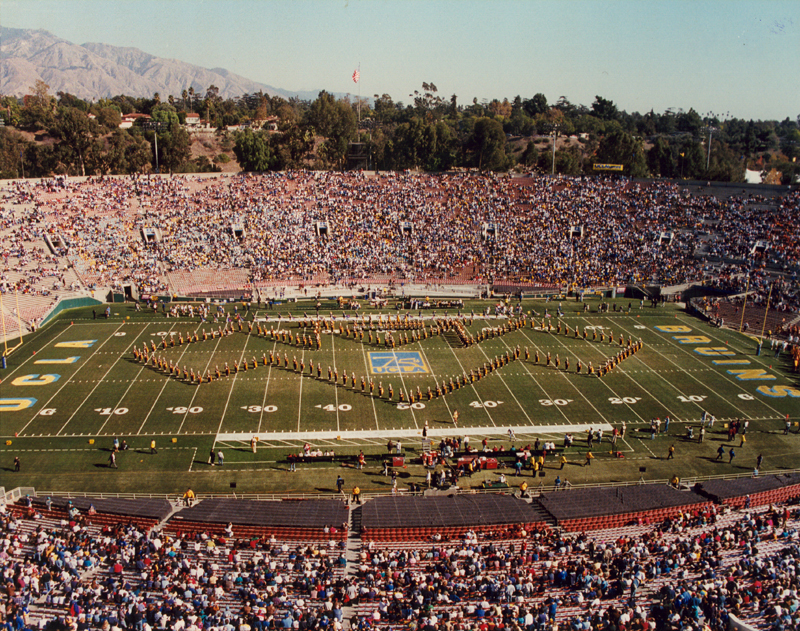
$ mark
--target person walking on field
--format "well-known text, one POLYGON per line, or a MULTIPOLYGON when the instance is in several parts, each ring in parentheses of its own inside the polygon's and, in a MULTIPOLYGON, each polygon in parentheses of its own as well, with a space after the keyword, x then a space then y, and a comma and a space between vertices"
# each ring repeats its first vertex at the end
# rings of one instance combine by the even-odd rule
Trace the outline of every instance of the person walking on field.
POLYGON ((150 453, 152 454, 156 454, 158 453, 156 447, 156 440, 152 438, 150 445, 150 453))
POLYGON ((216 453, 213 447, 212 447, 209 454, 208 460, 208 464, 212 466, 215 464, 216 454, 216 453))
POLYGON ((594 458, 594 457, 591 451, 587 451, 586 456, 586 460, 584 464, 584 466, 591 466, 591 463, 594 458))
POLYGON ((674 445, 670 445, 670 447, 668 449, 668 454, 667 459, 673 459, 674 457, 675 448, 674 445))

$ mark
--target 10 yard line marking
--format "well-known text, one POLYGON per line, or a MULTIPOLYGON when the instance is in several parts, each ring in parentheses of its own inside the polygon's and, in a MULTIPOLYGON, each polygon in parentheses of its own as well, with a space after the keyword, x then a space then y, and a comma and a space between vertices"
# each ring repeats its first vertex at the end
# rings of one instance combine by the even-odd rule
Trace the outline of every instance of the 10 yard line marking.
MULTIPOLYGON (((778 410, 769 405, 767 402, 760 398, 754 400, 759 402, 763 405, 779 415, 780 418, 783 418, 783 414, 778 410)), ((738 387, 744 393, 748 392, 733 378, 728 379, 725 374, 717 372, 719 374, 725 379, 738 387)), ((691 353, 685 349, 681 348, 684 352, 690 355, 694 359, 701 362, 700 358, 696 357, 691 353)), ((763 366, 768 365, 761 359, 759 358, 754 360, 763 366)), ((712 339, 719 340, 722 344, 722 339, 712 335, 708 332, 707 332, 712 339)), ((680 320, 685 322, 683 319, 680 320)))
MULTIPOLYGON (((72 420, 78 412, 86 403, 95 391, 104 381, 108 375, 122 358, 122 354, 120 354, 114 362, 109 367, 102 377, 87 395, 80 405, 76 407, 73 413, 59 430, 58 433, 60 434, 72 420)), ((98 347, 98 350, 114 337, 113 335, 107 338, 105 342, 98 347)), ((127 352, 135 342, 130 342, 123 352, 127 352)), ((115 333, 124 325, 124 321, 117 329, 115 333)), ((137 338, 142 335, 142 331, 137 338)))
MULTIPOLYGON (((699 383, 705 388, 710 390, 704 383, 688 372, 682 369, 679 364, 678 364, 664 355, 661 356, 669 362, 669 363, 678 368, 680 372, 691 378, 693 380, 699 383)), ((711 390, 713 392, 721 399, 723 403, 727 403, 731 407, 738 411, 741 416, 748 416, 742 409, 726 400, 715 391, 711 390)), ((670 381, 665 378, 658 375, 659 377, 675 390, 685 397, 686 396, 684 392, 670 381)), ((698 402, 694 402, 697 407, 702 411, 705 407, 698 402)), ((649 367, 638 355, 636 357, 644 366, 649 367)), ((742 387, 736 386, 744 392, 746 392, 742 387)), ((733 386, 738 384, 732 381, 733 386)), ((677 348, 680 345, 672 345, 677 348)), ((688 350, 683 352, 688 354, 688 350)))
MULTIPOLYGON (((43 407, 44 408, 48 407, 49 405, 71 381, 74 376, 84 367, 89 363, 88 360, 96 354, 103 345, 111 339, 112 335, 101 344, 87 357, 87 361, 81 364, 78 368, 72 375, 72 376, 65 380, 64 384, 51 396, 43 407)), ((37 418, 39 413, 38 410, 31 419, 18 433, 22 434, 27 427, 37 418)), ((117 329, 115 332, 125 323, 123 322, 117 329)))

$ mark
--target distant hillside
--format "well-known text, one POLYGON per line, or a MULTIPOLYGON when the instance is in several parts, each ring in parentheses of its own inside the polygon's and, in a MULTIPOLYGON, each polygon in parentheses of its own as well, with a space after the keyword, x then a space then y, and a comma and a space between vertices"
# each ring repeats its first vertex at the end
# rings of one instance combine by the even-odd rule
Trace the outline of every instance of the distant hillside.
POLYGON ((218 86, 221 98, 228 98, 261 91, 271 96, 298 97, 305 100, 315 100, 319 91, 292 92, 254 81, 220 68, 209 69, 177 60, 156 57, 135 48, 119 47, 98 43, 74 44, 43 30, 31 30, 0 27, 0 94, 19 96, 30 93, 33 85, 40 79, 49 85, 51 95, 63 90, 83 99, 112 97, 121 94, 139 97, 149 97, 158 91, 164 99, 171 94, 179 99, 183 90, 192 86, 197 93, 204 94, 210 85, 218 86))

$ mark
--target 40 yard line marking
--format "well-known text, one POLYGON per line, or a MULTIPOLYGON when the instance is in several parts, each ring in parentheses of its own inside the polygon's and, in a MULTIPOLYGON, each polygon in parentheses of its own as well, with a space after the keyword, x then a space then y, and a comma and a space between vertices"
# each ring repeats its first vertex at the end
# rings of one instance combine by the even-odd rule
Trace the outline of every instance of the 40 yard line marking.
MULTIPOLYGON (((372 376, 370 375, 367 357, 366 349, 362 340, 360 344, 364 361, 365 371, 368 379, 372 380, 372 376)), ((376 405, 374 396, 370 396, 371 402, 373 409, 373 416, 374 418, 376 431, 380 431, 380 426, 378 418, 376 405)), ((337 407, 338 410, 338 404, 337 407)))
MULTIPOLYGON (((510 395, 523 413, 531 425, 535 424, 525 409, 519 401, 512 390, 508 385, 505 379, 504 379, 502 371, 497 370, 497 375, 510 395)), ((566 415, 560 408, 560 406, 557 406, 565 420, 570 421, 566 415)), ((485 358, 488 359, 488 355, 482 347, 478 345, 485 358)), ((508 348, 507 344, 503 341, 503 345, 508 348)))
MULTIPOLYGON (((497 426, 488 408, 484 405, 484 401, 477 389, 475 383, 470 383, 471 386, 475 395, 480 403, 482 408, 486 414, 493 426, 497 426)), ((462 373, 466 375, 464 367, 451 345, 445 341, 442 342, 448 347, 455 358, 461 369, 462 373)))

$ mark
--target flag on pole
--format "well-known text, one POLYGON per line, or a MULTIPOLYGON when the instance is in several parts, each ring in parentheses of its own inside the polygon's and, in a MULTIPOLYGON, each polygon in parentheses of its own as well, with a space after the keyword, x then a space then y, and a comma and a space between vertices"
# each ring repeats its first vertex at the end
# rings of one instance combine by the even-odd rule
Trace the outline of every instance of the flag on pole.
POLYGON ((352 75, 352 79, 354 83, 358 83, 360 78, 360 73, 358 69, 355 69, 352 75))

